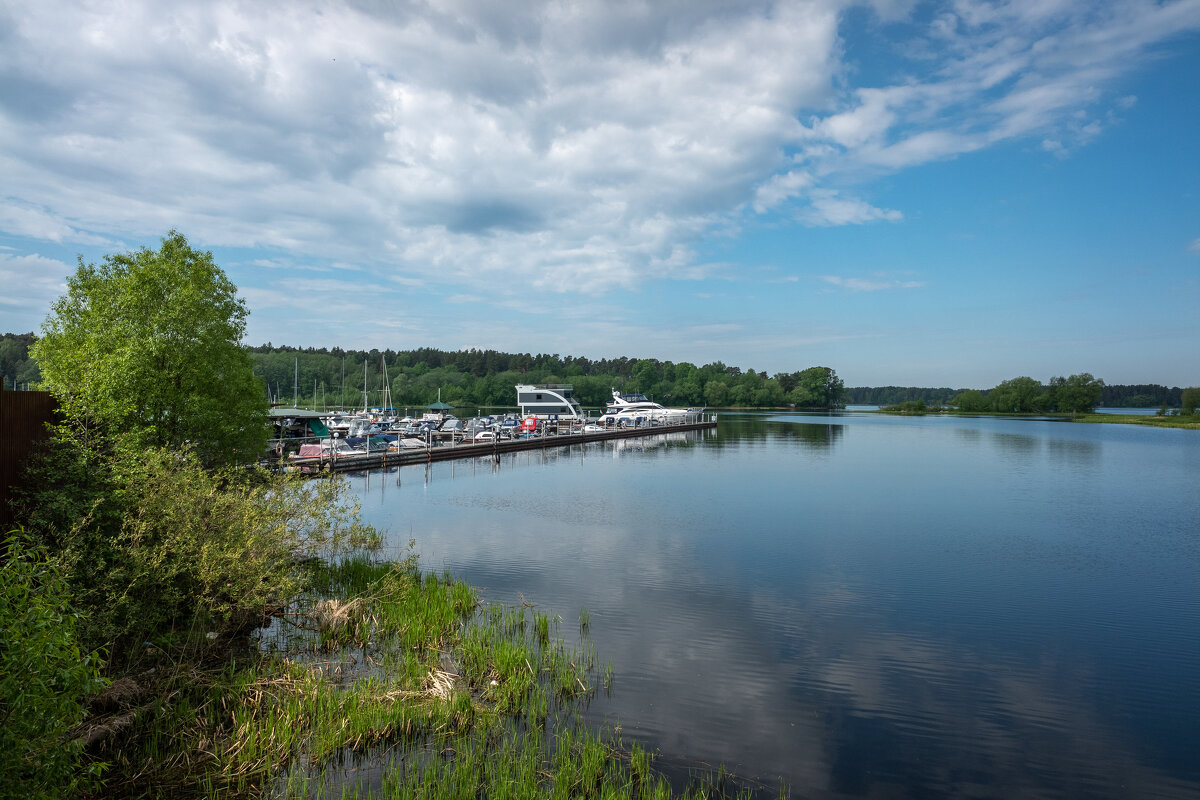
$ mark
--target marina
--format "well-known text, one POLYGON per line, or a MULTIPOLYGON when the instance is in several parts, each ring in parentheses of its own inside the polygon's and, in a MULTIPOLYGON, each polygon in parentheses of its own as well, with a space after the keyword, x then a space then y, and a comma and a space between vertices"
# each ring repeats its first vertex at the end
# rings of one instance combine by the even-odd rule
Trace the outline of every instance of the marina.
POLYGON ((556 432, 546 431, 541 435, 512 439, 489 438, 484 441, 474 441, 422 447, 385 448, 369 451, 347 451, 332 449, 312 455, 296 455, 281 461, 285 467, 311 473, 368 469, 492 456, 528 450, 567 447, 599 441, 655 436, 665 433, 713 429, 717 427, 716 414, 692 421, 663 425, 623 428, 615 426, 595 431, 573 430, 556 432))
POLYGON ((566 447, 600 441, 652 436, 664 433, 715 429, 718 415, 699 409, 668 409, 640 394, 621 394, 616 390, 602 417, 589 418, 573 395, 573 388, 570 384, 516 385, 519 414, 480 416, 464 421, 447 412, 454 408, 438 399, 420 419, 399 418, 387 408, 371 409, 352 415, 293 408, 274 408, 270 415, 276 431, 270 442, 272 455, 263 462, 271 467, 313 474, 493 456, 528 450, 566 447))

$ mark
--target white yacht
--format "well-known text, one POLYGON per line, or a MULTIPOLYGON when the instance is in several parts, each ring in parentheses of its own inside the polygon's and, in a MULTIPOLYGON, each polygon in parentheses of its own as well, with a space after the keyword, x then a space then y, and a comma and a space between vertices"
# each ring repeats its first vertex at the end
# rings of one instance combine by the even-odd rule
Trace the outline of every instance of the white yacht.
POLYGON ((602 424, 634 424, 639 418, 650 423, 679 423, 685 421, 694 411, 687 409, 667 408, 656 402, 650 400, 640 393, 621 394, 617 389, 612 390, 613 399, 607 404, 605 414, 597 421, 602 424))
POLYGON ((586 416, 580 404, 573 394, 573 386, 568 384, 549 384, 545 385, 516 385, 518 403, 523 418, 533 416, 539 419, 584 420, 586 416))

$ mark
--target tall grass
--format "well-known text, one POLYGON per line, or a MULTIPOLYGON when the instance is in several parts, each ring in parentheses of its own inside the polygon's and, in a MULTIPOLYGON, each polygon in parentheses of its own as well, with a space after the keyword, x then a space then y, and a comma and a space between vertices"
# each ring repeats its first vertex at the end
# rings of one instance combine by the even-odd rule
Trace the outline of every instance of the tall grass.
MULTIPOLYGON (((167 700, 135 710, 135 721, 105 754, 115 762, 119 777, 107 789, 113 797, 153 793, 205 798, 342 796, 348 798, 389 797, 467 798, 672 797, 670 783, 654 773, 646 750, 583 728, 576 713, 601 682, 611 686, 612 668, 598 676, 593 645, 584 638, 568 647, 559 635, 559 616, 521 607, 479 604, 477 592, 447 575, 421 574, 413 560, 387 564, 353 559, 308 565, 310 590, 266 631, 260 653, 200 674, 176 674, 167 700), (381 764, 373 783, 340 778, 339 765, 381 764), (330 602, 358 610, 335 626, 330 602)), ((710 797, 712 783, 681 796, 710 797)))

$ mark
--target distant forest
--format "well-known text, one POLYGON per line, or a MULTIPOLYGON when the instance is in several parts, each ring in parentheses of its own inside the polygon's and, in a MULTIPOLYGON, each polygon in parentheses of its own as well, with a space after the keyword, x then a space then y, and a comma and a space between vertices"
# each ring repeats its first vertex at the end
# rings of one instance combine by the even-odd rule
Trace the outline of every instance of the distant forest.
POLYGON ((365 370, 368 403, 380 405, 385 371, 394 407, 421 407, 439 398, 460 407, 515 406, 517 383, 569 383, 583 406, 601 408, 611 397, 612 389, 643 393, 652 399, 673 406, 710 406, 830 408, 842 404, 843 385, 833 369, 821 366, 775 375, 716 362, 702 366, 651 359, 618 358, 597 360, 556 354, 514 354, 478 349, 447 351, 435 349, 353 351, 275 347, 270 344, 249 349, 272 399, 289 405, 295 396, 301 405, 362 407, 365 370))
MULTIPOLYGON (((850 387, 845 390, 845 402, 849 405, 872 405, 887 406, 919 401, 930 407, 952 405, 955 397, 965 390, 946 388, 885 386, 881 387, 850 387)), ((1146 385, 1106 385, 1101 388, 1100 407, 1113 408, 1158 408, 1164 405, 1174 408, 1180 407, 1182 388, 1150 384, 1146 385)), ((982 395, 986 397, 989 390, 984 390, 982 395)))
MULTIPOLYGON (((651 359, 618 358, 597 360, 556 354, 512 354, 491 350, 446 351, 430 348, 394 351, 277 347, 269 344, 248 348, 272 400, 291 405, 294 397, 302 405, 324 407, 363 405, 363 364, 367 367, 368 402, 379 405, 383 380, 381 365, 385 363, 394 406, 421 406, 437 400, 439 388, 444 401, 463 406, 513 406, 516 383, 571 383, 585 407, 601 407, 610 398, 611 388, 642 392, 662 403, 681 406, 800 407, 828 407, 842 404, 891 405, 919 401, 933 407, 949 404, 964 389, 944 387, 844 387, 833 369, 821 366, 775 375, 716 362, 702 366, 651 359)), ((35 333, 0 335, 0 374, 6 389, 36 385, 41 373, 27 352, 35 333)), ((1151 385, 1103 385, 1100 406, 1119 408, 1179 407, 1182 388, 1151 385)))
POLYGON ((33 332, 22 334, 5 333, 0 339, 0 375, 5 389, 22 388, 32 388, 41 378, 37 363, 29 357, 28 349, 37 338, 33 332))

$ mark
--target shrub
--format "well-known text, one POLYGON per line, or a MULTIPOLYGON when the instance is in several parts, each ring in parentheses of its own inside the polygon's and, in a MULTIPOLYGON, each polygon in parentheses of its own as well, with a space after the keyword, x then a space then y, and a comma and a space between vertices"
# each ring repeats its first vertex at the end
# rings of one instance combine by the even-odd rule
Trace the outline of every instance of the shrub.
POLYGON ((93 647, 108 646, 117 672, 137 658, 145 642, 186 640, 189 633, 227 633, 262 620, 265 608, 287 602, 300 586, 299 564, 311 557, 376 543, 377 533, 359 521, 343 480, 307 480, 243 468, 208 470, 192 452, 161 448, 115 453, 106 465, 98 465, 86 491, 68 482, 46 483, 31 500, 37 511, 30 516, 31 527, 61 561, 81 612, 82 641, 93 647))
POLYGON ((86 772, 80 769, 81 745, 70 738, 70 730, 85 718, 85 697, 102 689, 97 656, 82 654, 75 638, 76 618, 70 606, 66 580, 49 561, 14 530, 2 544, 3 581, 0 585, 0 786, 0 797, 59 798, 83 788, 100 773, 98 765, 86 772))

